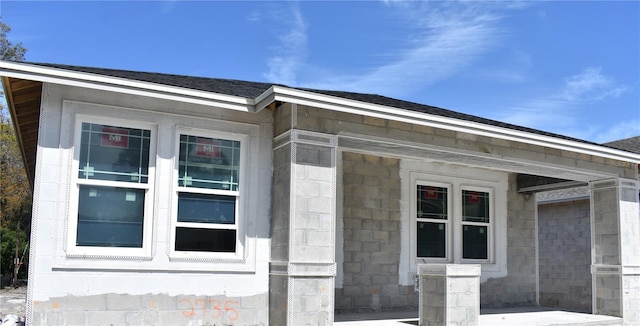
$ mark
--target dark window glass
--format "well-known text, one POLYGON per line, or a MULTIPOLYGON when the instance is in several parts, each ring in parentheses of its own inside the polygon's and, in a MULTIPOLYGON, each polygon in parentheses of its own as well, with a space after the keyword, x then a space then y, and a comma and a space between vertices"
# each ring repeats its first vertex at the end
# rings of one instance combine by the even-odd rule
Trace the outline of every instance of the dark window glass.
POLYGON ((464 225, 463 228, 463 258, 468 259, 488 259, 488 248, 487 233, 488 229, 486 226, 464 225))
POLYGON ((189 187, 215 189, 238 191, 239 185, 240 142, 228 140, 184 135, 180 135, 180 140, 179 163, 179 172, 178 185, 184 187, 189 187))
POLYGON ((176 227, 176 234, 175 251, 182 251, 215 252, 235 252, 236 248, 236 230, 212 229, 189 228, 183 227, 176 227))
POLYGON ((447 192, 447 188, 437 187, 418 185, 417 190, 417 218, 441 219, 448 220, 447 192))
POLYGON ((489 193, 483 192, 463 190, 462 192, 463 200, 463 221, 470 222, 490 223, 489 208, 489 193))
POLYGON ((417 222, 417 256, 421 257, 442 258, 446 258, 446 225, 443 223, 421 222, 417 222))
POLYGON ((201 194, 185 193, 179 193, 178 208, 178 222, 218 223, 221 224, 235 224, 235 206, 236 198, 231 196, 201 194))
POLYGON ((132 247, 141 248, 143 237, 143 225, 145 190, 135 189, 95 186, 79 185, 79 201, 77 235, 76 246, 124 247, 132 247))
POLYGON ((150 130, 124 128, 98 124, 82 123, 78 178, 83 179, 90 179, 144 183, 148 183, 149 152, 150 144, 150 130))

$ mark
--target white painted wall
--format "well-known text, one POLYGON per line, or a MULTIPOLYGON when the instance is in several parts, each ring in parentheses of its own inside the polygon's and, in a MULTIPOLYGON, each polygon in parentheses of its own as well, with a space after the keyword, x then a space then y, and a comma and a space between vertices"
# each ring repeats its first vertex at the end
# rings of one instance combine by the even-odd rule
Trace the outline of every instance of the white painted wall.
POLYGON ((74 295, 78 296, 111 293, 131 294, 164 293, 171 295, 212 295, 247 296, 268 292, 268 266, 270 250, 269 232, 270 204, 272 117, 269 109, 253 114, 193 104, 49 84, 44 84, 38 146, 29 278, 29 303, 59 296, 74 295), (157 126, 158 134, 155 197, 152 248, 150 256, 145 258, 104 257, 100 258, 69 257, 66 248, 68 219, 76 217, 68 215, 72 182, 73 134, 76 114, 150 122, 157 126), (173 168, 172 158, 175 126, 245 134, 249 135, 249 159, 245 177, 245 225, 246 235, 242 259, 225 261, 201 260, 170 260, 169 245, 172 189, 170 176, 165 174, 173 168))

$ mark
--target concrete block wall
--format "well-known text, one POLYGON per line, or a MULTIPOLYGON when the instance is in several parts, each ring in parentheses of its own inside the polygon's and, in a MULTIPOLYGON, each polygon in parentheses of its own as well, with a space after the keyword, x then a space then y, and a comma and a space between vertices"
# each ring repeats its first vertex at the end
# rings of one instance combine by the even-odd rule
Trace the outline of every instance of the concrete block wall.
POLYGON ((335 142, 332 136, 294 130, 275 138, 271 232, 272 236, 272 259, 270 263, 269 320, 271 325, 317 325, 332 324, 334 311, 335 245, 335 218, 336 158, 335 142))
POLYGON ((593 255, 593 263, 592 267, 594 287, 594 313, 623 317, 626 325, 636 325, 640 324, 640 261, 640 220, 637 215, 640 210, 638 203, 638 182, 634 179, 610 179, 591 183, 591 212, 594 238, 592 251, 593 255))
POLYGON ((535 196, 524 194, 519 194, 517 190, 516 174, 509 174, 509 187, 507 195, 508 206, 507 227, 507 262, 508 276, 500 278, 490 279, 481 284, 481 304, 483 308, 494 308, 524 306, 532 306, 536 304, 536 285, 537 281, 536 266, 536 241, 535 196))
POLYGON ((448 325, 472 326, 478 324, 480 312, 480 275, 481 269, 480 265, 466 264, 425 264, 418 266, 420 300, 419 325, 426 325, 441 326, 448 325))
POLYGON ((446 325, 446 305, 447 301, 446 290, 446 278, 441 276, 425 275, 420 277, 420 288, 424 293, 424 298, 421 303, 420 310, 422 318, 420 318, 423 323, 427 325, 446 325))
MULTIPOLYGON (((578 169, 592 169, 632 179, 637 177, 637 166, 629 162, 613 161, 597 156, 588 155, 580 153, 513 141, 420 125, 335 111, 300 105, 295 110, 295 118, 291 118, 291 106, 282 106, 283 111, 280 116, 290 118, 298 129, 320 132, 330 134, 336 134, 343 132, 375 137, 384 137, 388 139, 395 139, 405 142, 412 142, 421 143, 487 155, 542 163, 544 165, 551 163, 558 166, 565 166, 578 169)), ((533 169, 526 173, 537 174, 533 169)), ((279 127, 286 128, 284 123, 279 127)))
POLYGON ((343 187, 344 261, 343 265, 344 275, 342 288, 336 289, 336 312, 379 310, 384 310, 413 307, 417 307, 418 297, 412 286, 400 286, 398 272, 401 240, 400 233, 400 192, 399 159, 349 152, 342 152, 343 187))
POLYGON ((172 296, 164 294, 131 295, 127 294, 108 294, 84 296, 68 296, 51 298, 47 301, 38 301, 34 302, 32 325, 190 325, 235 325, 256 326, 268 325, 268 293, 258 295, 243 297, 211 296, 172 296))
POLYGON ((564 202, 541 204, 538 208, 539 277, 539 302, 541 306, 559 308, 590 313, 592 309, 591 241, 590 218, 590 203, 589 199, 564 202))
POLYGON ((275 261, 287 261, 289 256, 289 226, 290 204, 291 162, 291 145, 286 145, 282 147, 274 150, 273 158, 274 162, 272 184, 272 217, 270 226, 271 246, 271 259, 275 261))

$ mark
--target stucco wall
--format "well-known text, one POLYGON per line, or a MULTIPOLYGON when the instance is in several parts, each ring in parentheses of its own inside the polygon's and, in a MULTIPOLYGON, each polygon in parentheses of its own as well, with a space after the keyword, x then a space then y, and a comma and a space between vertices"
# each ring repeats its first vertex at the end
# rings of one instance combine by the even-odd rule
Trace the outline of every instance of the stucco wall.
POLYGON ((268 281, 271 160, 272 116, 270 111, 255 114, 131 95, 45 84, 39 138, 34 199, 28 295, 28 323, 34 325, 84 324, 89 325, 163 324, 167 325, 206 324, 227 324, 266 325, 268 321, 268 281), (149 254, 141 257, 119 257, 116 253, 109 256, 81 257, 68 255, 68 227, 70 219, 69 210, 76 200, 70 196, 74 184, 74 129, 79 116, 138 121, 154 125, 158 135, 157 154, 154 167, 159 174, 154 185, 153 212, 146 221, 153 223, 149 254), (170 256, 171 243, 172 179, 167 177, 172 175, 176 126, 249 135, 246 143, 251 148, 243 194, 252 200, 242 207, 245 236, 241 235, 244 256, 237 260, 176 259, 170 256))
POLYGON ((565 202, 542 204, 538 207, 539 278, 540 306, 555 307, 591 313, 592 308, 592 278, 590 269, 591 261, 591 241, 589 199, 565 202))
POLYGON ((344 237, 343 288, 336 288, 336 312, 378 310, 390 309, 402 307, 418 307, 418 295, 414 291, 413 286, 399 286, 398 269, 401 243, 400 220, 400 190, 399 163, 398 159, 348 152, 342 152, 343 186, 343 213, 344 237))

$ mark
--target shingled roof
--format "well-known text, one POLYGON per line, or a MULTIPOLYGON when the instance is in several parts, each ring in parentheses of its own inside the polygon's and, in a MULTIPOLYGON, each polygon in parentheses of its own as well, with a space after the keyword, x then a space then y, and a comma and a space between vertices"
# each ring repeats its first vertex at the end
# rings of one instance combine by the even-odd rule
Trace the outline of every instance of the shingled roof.
POLYGON ((222 94, 254 99, 273 85, 312 92, 325 95, 401 109, 484 124, 541 135, 595 145, 602 145, 575 138, 489 119, 432 106, 396 99, 375 94, 370 94, 330 90, 323 90, 295 87, 280 84, 213 78, 188 76, 169 74, 89 67, 44 63, 28 63, 30 64, 72 71, 81 72, 160 84, 222 94))
POLYGON ((640 136, 632 137, 615 141, 602 144, 604 145, 613 148, 630 152, 640 154, 640 136))

